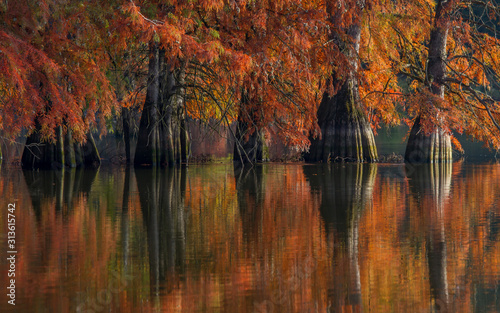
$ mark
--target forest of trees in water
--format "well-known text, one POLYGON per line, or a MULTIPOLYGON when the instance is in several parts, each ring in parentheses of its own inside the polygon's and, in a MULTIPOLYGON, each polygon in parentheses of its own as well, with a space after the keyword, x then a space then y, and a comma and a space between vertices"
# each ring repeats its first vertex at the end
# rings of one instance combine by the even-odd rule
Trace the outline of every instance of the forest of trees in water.
POLYGON ((379 160, 375 137, 381 127, 405 124, 410 128, 404 160, 411 163, 451 162, 454 156, 464 153, 456 134, 465 134, 495 150, 500 150, 500 76, 500 39, 497 31, 500 5, 497 1, 441 0, 328 0, 321 1, 207 0, 192 1, 119 0, 44 0, 40 1, 0 1, 0 134, 4 150, 23 145, 21 165, 26 169, 99 166, 100 158, 95 139, 111 133, 123 138, 125 160, 137 167, 170 166, 188 162, 193 150, 192 134, 202 128, 224 131, 233 145, 232 157, 235 162, 251 164, 267 160, 270 146, 278 142, 294 151, 306 162, 330 162, 334 161, 375 162, 379 160))

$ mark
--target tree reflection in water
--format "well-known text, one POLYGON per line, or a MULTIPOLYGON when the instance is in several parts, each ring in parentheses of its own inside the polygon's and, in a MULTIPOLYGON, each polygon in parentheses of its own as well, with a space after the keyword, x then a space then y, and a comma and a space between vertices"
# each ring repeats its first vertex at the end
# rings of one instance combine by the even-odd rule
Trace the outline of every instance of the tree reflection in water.
POLYGON ((59 171, 47 170, 33 171, 23 169, 23 175, 26 182, 37 221, 40 221, 42 212, 42 204, 55 200, 55 208, 56 212, 62 212, 65 217, 71 209, 73 204, 73 199, 75 194, 88 197, 93 183, 99 170, 67 169, 59 171))
POLYGON ((139 169, 135 171, 141 207, 147 231, 147 237, 149 256, 151 295, 155 302, 159 302, 160 286, 167 286, 167 288, 175 288, 177 279, 184 271, 185 247, 186 243, 184 201, 186 186, 186 169, 139 169))
POLYGON ((434 306, 436 310, 445 310, 450 306, 449 297, 447 271, 447 257, 445 223, 445 204, 449 202, 450 190, 452 178, 452 163, 435 163, 433 164, 407 165, 407 171, 409 180, 410 192, 423 212, 422 217, 424 218, 425 232, 424 232, 428 265, 431 296, 434 302, 434 306))
POLYGON ((360 218, 365 208, 371 204, 373 187, 377 171, 377 166, 373 164, 331 164, 323 167, 303 166, 304 172, 310 184, 312 193, 321 193, 321 200, 319 209, 326 226, 327 238, 333 253, 332 265, 333 271, 333 278, 328 291, 331 312, 339 312, 347 310, 354 312, 359 312, 363 311, 362 302, 360 273, 359 262, 359 230, 360 218))

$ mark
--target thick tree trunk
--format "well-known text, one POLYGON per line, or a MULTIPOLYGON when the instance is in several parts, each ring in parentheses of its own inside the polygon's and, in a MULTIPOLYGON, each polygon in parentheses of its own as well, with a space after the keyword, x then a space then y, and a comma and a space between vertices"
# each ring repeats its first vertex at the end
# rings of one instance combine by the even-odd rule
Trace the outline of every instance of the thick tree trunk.
POLYGON ((421 125, 421 120, 418 116, 411 130, 406 149, 405 156, 405 161, 409 163, 431 163, 452 162, 452 151, 450 135, 438 128, 430 134, 426 134, 421 125))
MULTIPOLYGON (((332 96, 325 92, 317 114, 321 133, 321 138, 310 138, 311 144, 310 151, 304 155, 305 162, 327 162, 331 161, 366 162, 376 162, 378 158, 373 132, 360 106, 361 102, 359 94, 357 74, 358 68, 358 57, 361 34, 361 26, 355 22, 345 30, 351 41, 345 42, 336 34, 332 34, 332 39, 339 43, 344 54, 349 62, 350 70, 347 78, 342 82, 342 86, 336 94, 332 96)), ((362 15, 363 5, 358 3, 358 13, 362 15)), ((338 79, 334 73, 331 79, 337 83, 338 79)))
MULTIPOLYGON (((438 127, 430 133, 426 130, 422 129, 422 123, 420 115, 415 121, 409 136, 407 147, 405 154, 405 161, 409 163, 431 163, 452 162, 452 151, 450 134, 444 131, 438 127)), ((431 36, 429 44, 429 49, 428 64, 426 82, 430 87, 431 92, 441 98, 444 98, 444 87, 443 82, 446 76, 446 49, 448 32, 450 25, 445 6, 447 1, 440 0, 437 5, 436 13, 434 23, 434 28, 431 32, 431 36)))
POLYGON ((181 146, 182 133, 181 126, 184 119, 184 94, 184 66, 173 70, 165 57, 165 51, 152 44, 151 47, 151 54, 149 66, 149 73, 148 88, 139 131, 139 135, 134 162, 135 166, 168 166, 172 167, 180 163, 183 159, 187 160, 187 156, 182 156, 182 144, 181 146))
POLYGON ((185 63, 179 72, 179 84, 181 87, 177 89, 177 94, 176 92, 177 100, 177 113, 178 117, 179 137, 179 151, 180 155, 179 159, 179 163, 187 163, 189 160, 189 133, 187 128, 185 102, 185 88, 181 86, 185 85, 185 77, 186 73, 185 68, 187 65, 185 63))
POLYGON ((322 138, 311 139, 311 146, 309 152, 304 155, 305 162, 317 162, 321 161, 325 163, 331 161, 365 162, 375 162, 378 158, 374 136, 371 128, 362 111, 358 106, 359 98, 357 83, 354 78, 346 81, 337 94, 332 97, 325 93, 322 101, 318 110, 318 121, 322 134, 322 138))
POLYGON ((175 165, 175 153, 174 138, 175 138, 173 121, 174 107, 175 104, 173 100, 175 92, 175 80, 174 73, 165 62, 164 57, 164 53, 162 53, 162 58, 160 58, 162 72, 160 76, 160 92, 159 96, 160 100, 160 114, 161 118, 160 125, 160 156, 161 154, 160 165, 172 167, 175 165))
POLYGON ((148 76, 146 99, 144 105, 139 128, 137 145, 135 153, 134 164, 137 167, 144 166, 149 167, 158 165, 158 126, 159 116, 158 106, 159 82, 159 76, 160 72, 159 65, 159 51, 158 44, 154 43, 150 43, 150 50, 148 76))

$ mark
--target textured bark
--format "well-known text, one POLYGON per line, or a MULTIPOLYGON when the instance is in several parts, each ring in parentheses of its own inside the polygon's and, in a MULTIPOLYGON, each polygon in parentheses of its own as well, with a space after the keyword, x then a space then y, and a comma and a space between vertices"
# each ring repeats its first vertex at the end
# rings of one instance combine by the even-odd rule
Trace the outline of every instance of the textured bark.
POLYGON ((438 128, 428 136, 422 128, 420 116, 418 117, 415 122, 411 130, 406 149, 405 156, 405 161, 409 163, 433 163, 452 162, 452 149, 450 135, 438 128))
POLYGON ((183 88, 186 63, 177 68, 172 68, 165 56, 165 51, 152 44, 151 47, 151 54, 149 66, 149 74, 147 94, 141 119, 141 123, 134 162, 135 166, 167 166, 172 167, 187 159, 187 154, 183 156, 182 151, 188 152, 182 149, 181 140, 186 138, 186 134, 182 134, 181 126, 184 119, 184 86, 183 88))
MULTIPOLYGON (((351 41, 345 42, 336 34, 331 34, 332 40, 339 43, 342 50, 350 64, 350 71, 347 78, 341 82, 342 86, 336 94, 331 96, 325 91, 317 115, 321 134, 320 138, 310 138, 311 144, 310 151, 304 155, 305 162, 321 162, 338 161, 361 162, 376 162, 378 158, 373 132, 362 110, 358 87, 357 73, 358 69, 358 57, 361 32, 360 24, 354 23, 345 30, 351 41)), ((334 72, 330 80, 334 82, 339 82, 334 72)), ((363 6, 359 3, 357 7, 361 13, 363 6)))
POLYGON ((357 83, 354 78, 345 82, 337 94, 331 98, 326 92, 318 110, 318 121, 322 134, 321 138, 311 139, 311 146, 309 152, 304 155, 305 162, 327 162, 331 161, 368 162, 375 162, 378 158, 373 132, 362 111, 357 105, 359 101, 359 96, 357 88, 357 83))
MULTIPOLYGON (((420 115, 416 120, 411 130, 405 154, 405 161, 409 163, 431 163, 452 162, 452 149, 450 135, 438 127, 429 134, 422 129, 422 123, 420 115)), ((436 13, 434 21, 434 27, 432 31, 429 46, 428 64, 426 82, 430 87, 431 92, 441 98, 444 98, 444 87, 443 82, 446 75, 446 51, 448 32, 450 25, 449 18, 445 12, 445 6, 447 1, 440 0, 437 4, 436 13)))
POLYGON ((150 51, 148 73, 148 77, 146 97, 141 118, 138 135, 138 139, 135 153, 134 164, 136 167, 141 166, 149 167, 158 165, 158 129, 159 113, 158 106, 159 82, 159 76, 160 72, 159 65, 159 51, 158 44, 154 43, 150 43, 150 51))
POLYGON ((161 156, 160 161, 160 165, 173 167, 175 164, 175 152, 174 139, 175 141, 174 127, 173 123, 174 119, 173 115, 175 111, 174 109, 175 103, 174 99, 175 89, 175 79, 174 72, 170 70, 170 69, 165 62, 163 53, 162 52, 161 65, 162 71, 160 77, 160 92, 159 96, 160 100, 160 114, 161 118, 160 129, 160 145, 161 147, 160 152, 161 156))

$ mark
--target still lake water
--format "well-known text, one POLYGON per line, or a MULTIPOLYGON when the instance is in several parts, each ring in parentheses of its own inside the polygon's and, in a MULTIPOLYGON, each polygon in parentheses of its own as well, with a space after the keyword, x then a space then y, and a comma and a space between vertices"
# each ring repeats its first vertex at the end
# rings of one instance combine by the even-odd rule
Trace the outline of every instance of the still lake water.
POLYGON ((102 167, 99 171, 27 172, 3 166, 0 179, 1 234, 0 239, 0 312, 376 312, 500 312, 500 164, 455 164, 431 166, 335 164, 329 166, 268 164, 246 171, 235 171, 231 165, 192 166, 187 169, 152 171, 102 167), (8 305, 7 210, 9 203, 16 203, 16 306, 8 305))

